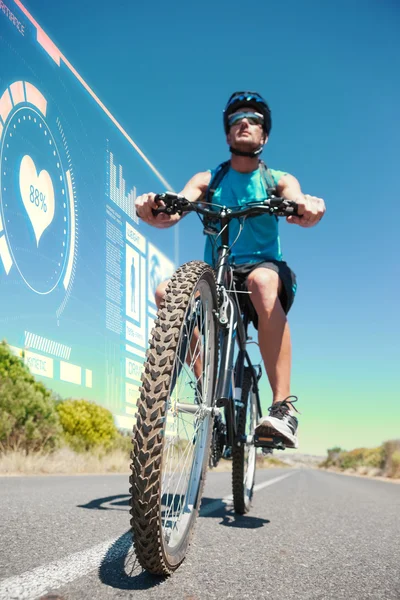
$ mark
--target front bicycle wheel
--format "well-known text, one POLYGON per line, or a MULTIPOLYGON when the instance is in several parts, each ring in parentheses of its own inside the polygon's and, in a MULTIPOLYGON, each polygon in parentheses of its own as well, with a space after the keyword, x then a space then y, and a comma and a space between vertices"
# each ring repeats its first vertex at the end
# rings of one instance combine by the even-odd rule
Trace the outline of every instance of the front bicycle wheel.
POLYGON ((131 473, 131 524, 136 554, 141 565, 152 574, 166 575, 174 571, 184 560, 200 505, 210 447, 214 391, 217 368, 217 324, 214 311, 218 308, 214 272, 208 265, 197 260, 184 265, 177 270, 167 287, 165 299, 157 314, 142 378, 136 425, 134 429, 131 473))
POLYGON ((243 440, 233 444, 232 453, 232 476, 233 498, 234 511, 238 514, 244 514, 249 511, 251 504, 255 479, 256 463, 256 447, 247 440, 253 436, 257 421, 258 408, 256 395, 253 390, 254 380, 250 368, 246 367, 244 371, 243 383, 240 403, 237 409, 237 426, 238 438, 243 440))

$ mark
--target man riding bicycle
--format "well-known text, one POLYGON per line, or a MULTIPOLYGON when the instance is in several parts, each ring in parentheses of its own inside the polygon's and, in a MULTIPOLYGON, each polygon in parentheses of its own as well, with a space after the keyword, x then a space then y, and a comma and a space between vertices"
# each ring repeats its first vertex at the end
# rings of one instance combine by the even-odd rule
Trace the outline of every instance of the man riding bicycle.
MULTIPOLYGON (((273 394, 273 402, 266 417, 257 425, 256 432, 259 436, 271 435, 282 437, 286 447, 298 448, 297 429, 298 423, 292 403, 298 399, 290 394, 291 358, 291 341, 287 314, 293 302, 296 290, 296 277, 282 258, 278 228, 278 219, 272 214, 264 214, 232 225, 230 232, 231 253, 229 258, 237 283, 250 293, 253 323, 258 330, 258 339, 261 353, 273 394)), ((276 195, 298 203, 298 216, 287 216, 287 222, 305 227, 312 227, 320 221, 326 211, 323 199, 302 193, 298 179, 286 172, 269 169, 260 161, 259 156, 268 140, 271 127, 271 112, 266 102, 258 93, 245 91, 232 94, 223 112, 223 120, 226 137, 231 153, 230 161, 211 171, 196 173, 179 193, 192 202, 206 199, 222 206, 245 205, 246 203, 264 200, 274 187, 276 195)), ((157 206, 154 192, 140 195, 136 200, 137 215, 150 225, 160 228, 170 227, 183 218, 178 214, 171 215, 161 213, 154 216, 152 212, 157 206)), ((207 238, 205 250, 205 261, 213 266, 216 254, 216 238, 210 234, 207 238)), ((156 302, 159 307, 165 295, 168 280, 158 286, 156 292, 156 302)))

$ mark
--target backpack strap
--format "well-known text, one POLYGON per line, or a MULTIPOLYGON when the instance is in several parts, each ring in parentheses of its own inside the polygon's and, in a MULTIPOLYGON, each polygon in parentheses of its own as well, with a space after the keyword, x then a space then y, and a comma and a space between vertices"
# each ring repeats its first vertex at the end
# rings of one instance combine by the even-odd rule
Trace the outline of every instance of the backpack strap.
POLYGON ((263 180, 266 190, 268 198, 277 193, 276 192, 276 184, 272 174, 270 170, 264 162, 260 159, 260 168, 261 176, 263 180))
MULTIPOLYGON (((213 176, 211 179, 205 194, 205 202, 210 203, 212 202, 213 195, 230 168, 230 159, 220 164, 215 171, 213 176)), ((268 198, 276 192, 276 183, 270 170, 264 162, 260 159, 259 163, 260 171, 266 190, 268 198)))
POLYGON ((212 202, 213 195, 230 168, 230 159, 220 164, 215 171, 213 176, 211 179, 205 194, 205 202, 210 203, 212 202))

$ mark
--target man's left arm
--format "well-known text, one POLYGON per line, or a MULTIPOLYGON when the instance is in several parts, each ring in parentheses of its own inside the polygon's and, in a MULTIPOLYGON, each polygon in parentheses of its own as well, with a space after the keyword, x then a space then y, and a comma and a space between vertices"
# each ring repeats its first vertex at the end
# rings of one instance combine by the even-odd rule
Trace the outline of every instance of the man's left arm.
POLYGON ((323 199, 302 193, 300 185, 297 179, 293 176, 289 174, 284 174, 279 180, 277 187, 277 191, 278 195, 289 200, 295 201, 298 205, 298 216, 291 216, 287 217, 287 222, 305 227, 311 227, 317 224, 321 219, 325 213, 326 209, 325 204, 323 199))

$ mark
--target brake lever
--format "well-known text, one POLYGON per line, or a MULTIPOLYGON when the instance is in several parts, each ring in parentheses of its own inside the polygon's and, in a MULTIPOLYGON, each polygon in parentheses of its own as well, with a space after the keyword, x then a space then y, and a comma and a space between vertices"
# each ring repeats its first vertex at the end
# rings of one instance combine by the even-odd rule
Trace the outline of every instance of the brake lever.
POLYGON ((155 216, 161 213, 165 213, 170 215, 177 214, 181 215, 186 207, 190 204, 185 197, 169 192, 163 192, 165 193, 155 195, 155 201, 158 202, 160 201, 164 203, 165 206, 156 209, 152 209, 153 216, 155 216))
POLYGON ((269 201, 270 208, 269 212, 273 215, 282 216, 298 216, 297 209, 297 203, 294 201, 283 199, 274 198, 272 197, 269 201))

